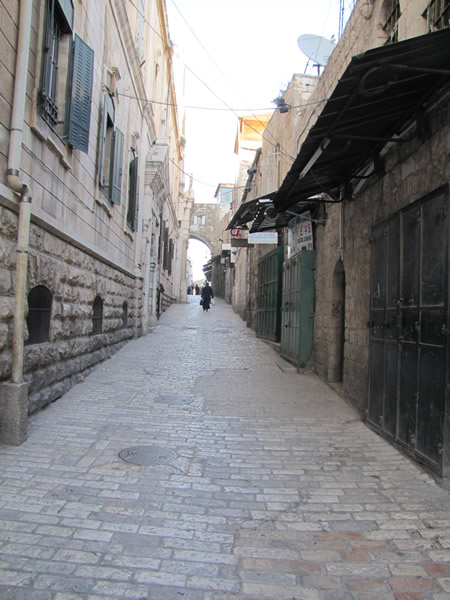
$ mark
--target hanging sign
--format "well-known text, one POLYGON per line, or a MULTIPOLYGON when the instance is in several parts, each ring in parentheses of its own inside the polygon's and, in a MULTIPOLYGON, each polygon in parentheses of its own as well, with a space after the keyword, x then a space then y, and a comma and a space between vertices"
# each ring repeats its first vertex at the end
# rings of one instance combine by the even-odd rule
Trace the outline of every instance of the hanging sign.
POLYGON ((288 246, 289 250, 288 255, 291 256, 302 250, 312 250, 314 249, 312 225, 310 212, 308 211, 289 221, 288 240, 288 246))
POLYGON ((267 231, 265 232, 249 233, 248 238, 248 242, 252 244, 278 244, 278 233, 276 232, 267 231))

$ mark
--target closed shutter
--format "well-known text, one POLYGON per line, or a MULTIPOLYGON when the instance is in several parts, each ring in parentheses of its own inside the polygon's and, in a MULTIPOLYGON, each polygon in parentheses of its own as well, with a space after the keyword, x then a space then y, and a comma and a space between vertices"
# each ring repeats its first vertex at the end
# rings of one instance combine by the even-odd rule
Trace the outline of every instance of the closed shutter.
POLYGON ((124 135, 117 127, 114 131, 111 155, 110 172, 109 194, 109 198, 112 203, 119 205, 121 197, 122 172, 124 141, 124 135))
POLYGON ((94 53, 92 49, 75 34, 73 61, 72 81, 70 93, 70 109, 68 119, 68 143, 74 147, 78 148, 84 152, 88 152, 93 79, 94 53))
POLYGON ((127 224, 133 231, 137 231, 137 225, 138 205, 137 201, 138 197, 138 156, 131 161, 129 169, 129 196, 128 201, 127 224))

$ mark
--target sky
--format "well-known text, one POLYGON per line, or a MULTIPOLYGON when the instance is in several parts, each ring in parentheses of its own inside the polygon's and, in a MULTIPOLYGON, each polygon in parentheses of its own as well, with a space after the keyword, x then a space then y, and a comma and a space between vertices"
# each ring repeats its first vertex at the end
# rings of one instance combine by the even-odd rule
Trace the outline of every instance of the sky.
MULTIPOLYGON (((177 102, 185 105, 185 171, 193 176, 195 202, 214 202, 214 194, 219 183, 234 183, 238 167, 234 147, 237 129, 237 113, 274 110, 273 99, 286 89, 294 73, 317 74, 317 70, 297 46, 297 38, 303 34, 315 34, 329 39, 338 38, 339 28, 340 0, 166 0, 170 37, 174 46, 174 67, 179 83, 184 73, 184 95, 181 84, 177 86, 177 102)), ((349 12, 353 0, 345 0, 345 14, 349 12)))

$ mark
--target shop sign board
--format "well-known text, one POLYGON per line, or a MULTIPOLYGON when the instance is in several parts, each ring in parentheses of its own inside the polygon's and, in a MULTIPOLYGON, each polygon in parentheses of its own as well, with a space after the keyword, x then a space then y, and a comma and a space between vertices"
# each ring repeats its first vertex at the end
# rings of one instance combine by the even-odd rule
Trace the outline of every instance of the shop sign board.
POLYGON ((278 244, 278 233, 276 232, 267 231, 265 232, 249 233, 248 238, 248 242, 252 244, 278 244))
POLYGON ((309 211, 307 211, 289 221, 288 240, 289 256, 292 256, 302 250, 313 250, 314 248, 312 224, 311 219, 311 215, 309 211))

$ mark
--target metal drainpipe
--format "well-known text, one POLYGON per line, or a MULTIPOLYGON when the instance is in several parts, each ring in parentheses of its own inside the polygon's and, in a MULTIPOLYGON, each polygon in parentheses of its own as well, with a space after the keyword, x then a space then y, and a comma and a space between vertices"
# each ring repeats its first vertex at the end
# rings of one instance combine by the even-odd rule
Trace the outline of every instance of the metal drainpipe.
POLYGON ((21 160, 21 156, 28 67, 28 62, 31 34, 32 0, 20 0, 19 26, 15 78, 10 131, 8 159, 7 184, 11 189, 20 194, 19 216, 18 227, 14 309, 13 337, 12 348, 12 372, 11 379, 13 383, 21 383, 23 379, 23 363, 25 312, 25 297, 26 293, 29 237, 31 209, 31 191, 27 184, 20 180, 19 172, 21 160))

